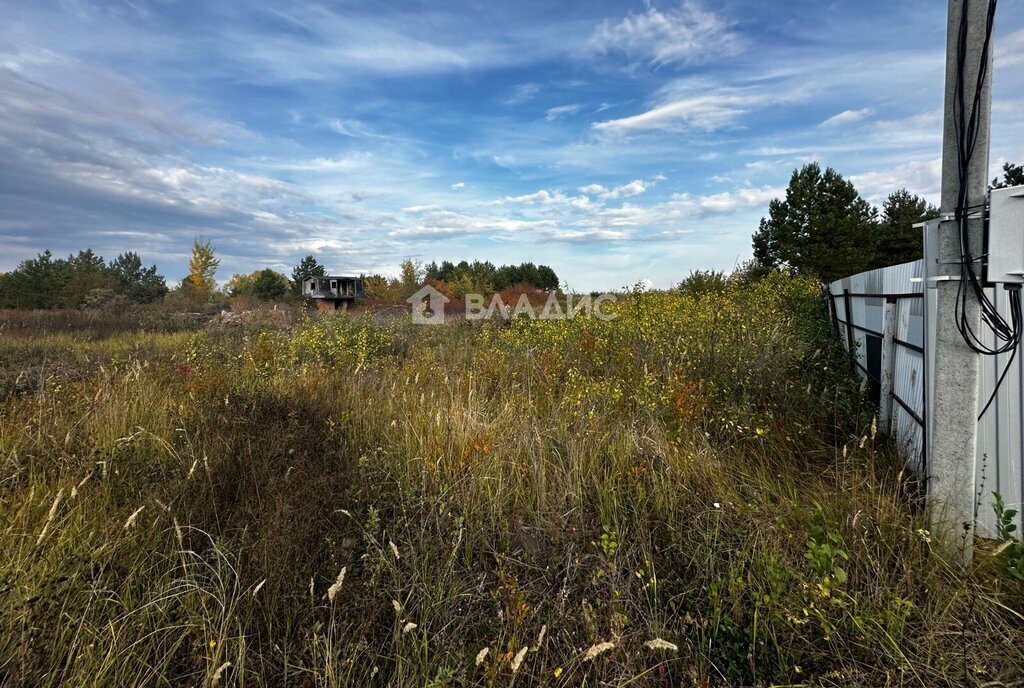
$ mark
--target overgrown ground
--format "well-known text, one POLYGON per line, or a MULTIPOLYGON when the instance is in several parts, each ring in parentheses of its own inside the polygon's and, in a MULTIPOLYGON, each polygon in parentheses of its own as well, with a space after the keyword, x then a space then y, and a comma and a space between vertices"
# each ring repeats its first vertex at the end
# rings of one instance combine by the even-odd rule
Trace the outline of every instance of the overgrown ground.
POLYGON ((0 684, 31 686, 235 685, 240 686, 433 686, 1010 685, 1024 674, 1022 595, 984 554, 969 574, 946 565, 927 531, 914 484, 880 435, 833 339, 816 285, 777 276, 713 296, 631 294, 617 319, 423 327, 340 316, 284 328, 187 331, 4 334, 0 344, 0 684))

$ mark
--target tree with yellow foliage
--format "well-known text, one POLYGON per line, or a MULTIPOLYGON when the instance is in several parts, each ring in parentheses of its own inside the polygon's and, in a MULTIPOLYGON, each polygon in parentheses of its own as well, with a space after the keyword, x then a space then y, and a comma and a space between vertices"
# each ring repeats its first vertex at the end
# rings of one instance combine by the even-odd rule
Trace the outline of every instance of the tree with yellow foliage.
POLYGON ((189 273, 182 281, 180 289, 189 299, 199 303, 208 303, 211 299, 216 288, 216 283, 214 276, 220 262, 210 241, 201 242, 197 238, 193 244, 192 255, 189 262, 189 273))

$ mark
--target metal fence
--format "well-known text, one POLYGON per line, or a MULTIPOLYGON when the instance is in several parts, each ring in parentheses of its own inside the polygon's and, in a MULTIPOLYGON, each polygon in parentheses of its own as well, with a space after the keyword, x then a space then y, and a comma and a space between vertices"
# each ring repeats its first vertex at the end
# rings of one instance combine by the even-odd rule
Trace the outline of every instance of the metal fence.
MULTIPOLYGON (((918 261, 865 272, 831 283, 829 301, 834 324, 847 349, 851 351, 851 365, 857 374, 867 379, 873 397, 879 405, 879 426, 888 432, 904 450, 909 466, 928 479, 927 450, 928 425, 931 421, 929 395, 932 343, 935 339, 935 303, 923 280, 923 261, 918 261)), ((1024 354, 1020 352, 990 408, 979 423, 977 438, 977 460, 976 485, 979 533, 992 537, 995 532, 992 491, 999 491, 1008 507, 1020 510, 1024 488, 1021 453, 1024 442, 1024 372, 1019 362, 1024 354)), ((988 399, 1010 356, 982 356, 978 391, 979 413, 988 399)), ((1004 290, 994 290, 1001 308, 1007 308, 1004 290)), ((1021 514, 1017 514, 1018 528, 1024 530, 1021 514)))
POLYGON ((833 319, 846 347, 853 352, 851 358, 856 372, 869 380, 871 395, 879 405, 879 421, 881 428, 895 438, 905 452, 910 466, 924 473, 925 426, 924 295, 919 282, 911 280, 921 276, 922 260, 858 274, 835 282, 830 286, 830 300, 833 319))

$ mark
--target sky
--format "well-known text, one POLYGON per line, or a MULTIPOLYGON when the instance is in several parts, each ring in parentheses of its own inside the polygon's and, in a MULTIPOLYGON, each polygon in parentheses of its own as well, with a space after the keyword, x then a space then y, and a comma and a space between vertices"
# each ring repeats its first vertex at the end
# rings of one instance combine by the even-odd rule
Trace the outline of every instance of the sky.
MULTIPOLYGON (((48 248, 59 256, 90 247, 109 259, 133 249, 173 282, 183 276, 194 237, 210 240, 221 259, 218 280, 268 267, 288 274, 303 255, 313 253, 332 273, 397 273, 401 260, 489 260, 497 264, 527 261, 550 265, 570 288, 583 291, 621 288, 645 280, 667 289, 695 269, 729 270, 751 256, 750 238, 771 199, 783 194, 792 170, 812 160, 835 167, 876 205, 900 186, 938 202, 946 3, 933 0, 795 0, 787 3, 738 0, 663 2, 313 2, 266 3, 168 0, 117 2, 10 0, 0 3, 0 272, 48 248)), ((992 177, 1004 160, 1024 161, 1024 14, 1019 3, 1001 2, 997 16, 993 98, 992 177)))

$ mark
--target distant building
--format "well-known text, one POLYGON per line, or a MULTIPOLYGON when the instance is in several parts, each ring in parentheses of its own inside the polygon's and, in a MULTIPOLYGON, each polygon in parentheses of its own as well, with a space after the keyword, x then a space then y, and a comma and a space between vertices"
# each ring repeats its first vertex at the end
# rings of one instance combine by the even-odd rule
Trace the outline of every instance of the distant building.
POLYGON ((348 304, 363 295, 363 286, 360 278, 351 276, 329 275, 306 279, 303 284, 303 295, 313 299, 318 310, 347 310, 348 304))

